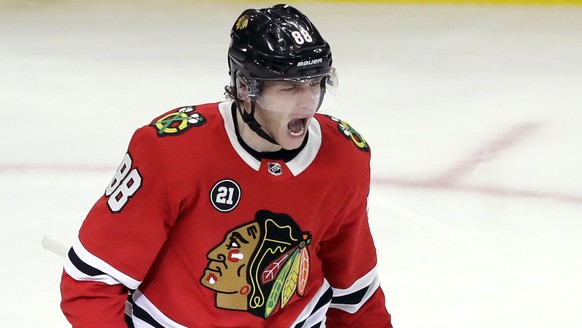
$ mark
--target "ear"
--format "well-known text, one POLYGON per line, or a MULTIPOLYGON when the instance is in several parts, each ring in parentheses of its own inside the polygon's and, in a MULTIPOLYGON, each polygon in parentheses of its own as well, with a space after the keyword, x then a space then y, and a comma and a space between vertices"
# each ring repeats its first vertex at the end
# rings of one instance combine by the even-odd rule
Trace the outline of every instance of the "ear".
POLYGON ((237 78, 236 80, 236 84, 237 98, 246 102, 246 101, 250 101, 250 98, 248 92, 248 87, 247 83, 242 80, 241 78, 237 78))

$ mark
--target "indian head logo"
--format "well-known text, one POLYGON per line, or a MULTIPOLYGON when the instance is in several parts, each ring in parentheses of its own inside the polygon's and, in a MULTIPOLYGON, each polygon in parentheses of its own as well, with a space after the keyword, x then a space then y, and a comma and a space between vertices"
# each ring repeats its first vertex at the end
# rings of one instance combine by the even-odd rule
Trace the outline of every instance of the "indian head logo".
POLYGON ((302 297, 305 292, 309 274, 310 264, 310 258, 308 246, 311 242, 311 234, 301 230, 294 220, 288 215, 273 213, 265 210, 261 210, 256 213, 254 220, 236 228, 227 233, 224 240, 207 253, 208 263, 200 282, 206 287, 216 292, 215 304, 218 308, 245 311, 266 319, 278 308, 284 308, 295 295, 302 297))

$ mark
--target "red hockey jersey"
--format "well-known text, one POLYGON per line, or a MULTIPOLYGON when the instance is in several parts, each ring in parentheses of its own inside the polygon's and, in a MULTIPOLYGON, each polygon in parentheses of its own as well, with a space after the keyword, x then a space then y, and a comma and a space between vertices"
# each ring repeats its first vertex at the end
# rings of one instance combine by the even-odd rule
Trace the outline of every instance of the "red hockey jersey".
POLYGON ((307 137, 299 151, 283 151, 272 154, 257 153, 244 144, 237 131, 234 105, 229 102, 177 108, 157 118, 150 124, 137 130, 114 177, 83 223, 77 240, 68 254, 61 285, 63 312, 74 327, 279 327, 392 327, 376 271, 376 253, 367 220, 367 201, 370 179, 370 149, 365 140, 345 122, 330 116, 317 114, 310 124, 307 137))

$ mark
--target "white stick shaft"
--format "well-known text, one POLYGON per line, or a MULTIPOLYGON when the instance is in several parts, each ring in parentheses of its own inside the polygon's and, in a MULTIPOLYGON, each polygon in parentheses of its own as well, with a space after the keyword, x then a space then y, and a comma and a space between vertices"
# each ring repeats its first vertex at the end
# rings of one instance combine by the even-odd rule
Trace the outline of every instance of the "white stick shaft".
POLYGON ((44 236, 42 243, 43 248, 56 254, 62 257, 66 257, 70 247, 54 240, 47 236, 44 236))

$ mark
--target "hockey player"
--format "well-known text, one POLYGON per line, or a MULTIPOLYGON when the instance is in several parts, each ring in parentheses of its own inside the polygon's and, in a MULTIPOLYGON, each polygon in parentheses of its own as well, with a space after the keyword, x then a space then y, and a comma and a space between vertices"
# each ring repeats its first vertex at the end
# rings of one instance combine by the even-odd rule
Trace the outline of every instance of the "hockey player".
POLYGON ((228 54, 231 82, 227 89, 229 101, 177 108, 162 115, 136 131, 114 177, 83 223, 77 240, 69 251, 61 282, 62 311, 74 327, 108 328, 127 327, 392 327, 376 270, 377 258, 367 219, 367 199, 370 181, 370 148, 366 141, 346 122, 317 112, 330 88, 337 84, 330 48, 307 17, 290 5, 278 5, 269 8, 244 10, 233 26, 228 54))

